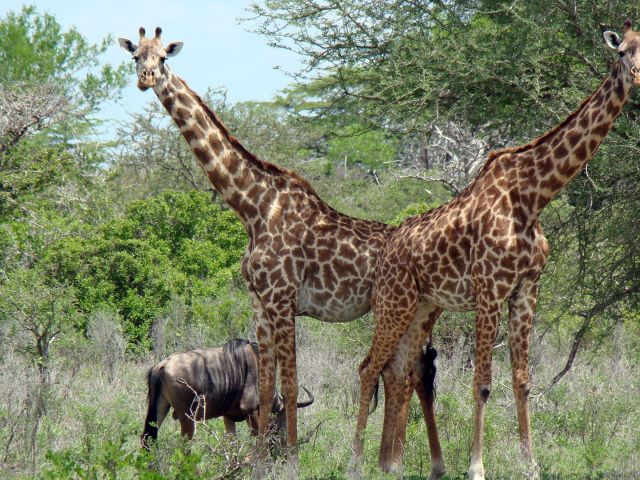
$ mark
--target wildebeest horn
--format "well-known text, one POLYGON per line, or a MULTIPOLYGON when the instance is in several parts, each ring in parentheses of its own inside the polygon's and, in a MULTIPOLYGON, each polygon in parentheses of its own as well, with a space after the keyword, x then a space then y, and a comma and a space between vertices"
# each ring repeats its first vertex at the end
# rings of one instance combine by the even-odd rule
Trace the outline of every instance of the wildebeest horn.
POLYGON ((309 398, 309 400, 305 402, 298 402, 297 404, 297 408, 304 408, 311 405, 314 401, 314 397, 305 386, 301 386, 303 390, 307 393, 307 395, 309 398))

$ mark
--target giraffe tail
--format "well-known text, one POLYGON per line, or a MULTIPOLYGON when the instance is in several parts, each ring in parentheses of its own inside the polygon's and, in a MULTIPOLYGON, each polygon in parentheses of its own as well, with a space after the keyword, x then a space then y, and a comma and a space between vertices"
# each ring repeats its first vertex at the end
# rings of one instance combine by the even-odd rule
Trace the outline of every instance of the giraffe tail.
MULTIPOLYGON (((373 399, 373 403, 368 413, 370 415, 377 409, 378 403, 379 394, 380 380, 381 372, 377 378, 374 388, 373 399)), ((358 369, 359 376, 363 369, 367 367, 370 362, 370 353, 368 353, 361 363, 358 369)))

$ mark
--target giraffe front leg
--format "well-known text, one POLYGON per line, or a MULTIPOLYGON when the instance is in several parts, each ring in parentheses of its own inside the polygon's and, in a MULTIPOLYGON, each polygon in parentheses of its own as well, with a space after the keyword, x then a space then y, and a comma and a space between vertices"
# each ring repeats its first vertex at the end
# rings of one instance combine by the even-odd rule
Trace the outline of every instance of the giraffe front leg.
POLYGON ((295 313, 292 307, 288 305, 284 305, 275 312, 269 312, 270 320, 279 327, 274 332, 274 341, 277 361, 280 369, 281 392, 283 397, 286 421, 287 441, 287 477, 297 479, 299 470, 297 452, 297 401, 298 393, 295 332, 295 313))
POLYGON ((501 303, 492 301, 480 300, 476 309, 476 351, 475 356, 476 364, 473 379, 474 411, 474 426, 470 467, 468 473, 470 480, 484 480, 484 469, 482 457, 483 451, 484 412, 490 393, 491 384, 492 352, 497 332, 497 328, 501 313, 501 303))
POLYGON ((253 479, 261 479, 267 477, 268 465, 268 441, 266 437, 268 432, 268 426, 275 389, 276 365, 276 358, 271 326, 262 301, 253 289, 249 288, 256 325, 256 336, 259 347, 258 366, 258 383, 259 407, 257 415, 257 457, 252 476, 253 479))
POLYGON ((526 461, 535 464, 533 457, 528 400, 530 390, 528 356, 530 333, 537 300, 537 281, 525 280, 509 300, 509 341, 512 372, 512 383, 516 406, 521 448, 522 454, 526 461))
MULTIPOLYGON (((394 355, 398 344, 416 316, 417 302, 417 291, 415 283, 409 273, 394 269, 396 275, 384 278, 384 286, 376 285, 376 291, 373 302, 376 324, 371 348, 367 356, 360 366, 360 402, 350 472, 356 476, 357 470, 362 463, 363 441, 362 437, 367 421, 369 406, 377 379, 390 358, 394 355), (401 296, 403 307, 398 307, 399 298, 396 296, 401 296)), ((395 423, 395 416, 386 421, 388 425, 395 423)), ((381 448, 386 450, 388 446, 383 438, 381 448)), ((388 430, 394 428, 390 426, 388 430)))

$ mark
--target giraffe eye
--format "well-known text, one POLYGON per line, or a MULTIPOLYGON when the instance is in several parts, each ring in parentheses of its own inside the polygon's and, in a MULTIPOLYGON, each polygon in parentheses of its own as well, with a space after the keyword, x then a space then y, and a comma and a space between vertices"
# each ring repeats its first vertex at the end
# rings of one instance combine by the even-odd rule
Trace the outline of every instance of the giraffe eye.
POLYGON ((160 62, 164 64, 166 59, 166 57, 161 57, 160 60, 160 62))
POLYGON ((135 62, 137 62, 139 57, 135 55, 133 55, 132 58, 134 61, 135 62))
POLYGON ((623 51, 618 51, 619 56, 622 57, 624 56, 625 52, 623 51))

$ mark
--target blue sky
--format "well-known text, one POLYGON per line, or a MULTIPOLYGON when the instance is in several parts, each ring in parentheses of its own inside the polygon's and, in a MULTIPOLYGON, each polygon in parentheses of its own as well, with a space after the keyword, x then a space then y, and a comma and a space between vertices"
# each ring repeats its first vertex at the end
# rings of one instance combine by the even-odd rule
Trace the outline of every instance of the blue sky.
MULTIPOLYGON (((300 60, 294 53, 269 47, 266 38, 248 31, 255 22, 239 22, 239 18, 252 16, 246 10, 251 0, 153 0, 133 1, 111 0, 41 0, 29 2, 13 0, 1 0, 0 5, 0 17, 4 17, 9 10, 19 11, 24 4, 36 5, 38 11, 53 14, 65 30, 73 26, 92 43, 98 43, 107 35, 129 38, 137 42, 139 26, 143 26, 151 33, 157 25, 163 28, 163 42, 184 41, 184 46, 180 54, 170 60, 173 71, 183 78, 194 91, 203 94, 207 88, 226 88, 229 100, 233 102, 248 100, 268 100, 293 81, 283 71, 293 72, 300 68, 300 60)), ((133 74, 119 104, 105 106, 103 116, 122 121, 128 117, 127 113, 140 112, 146 103, 157 99, 152 91, 140 92, 135 86, 133 74)), ((103 57, 104 62, 115 64, 130 60, 126 53, 114 42, 103 57)))

